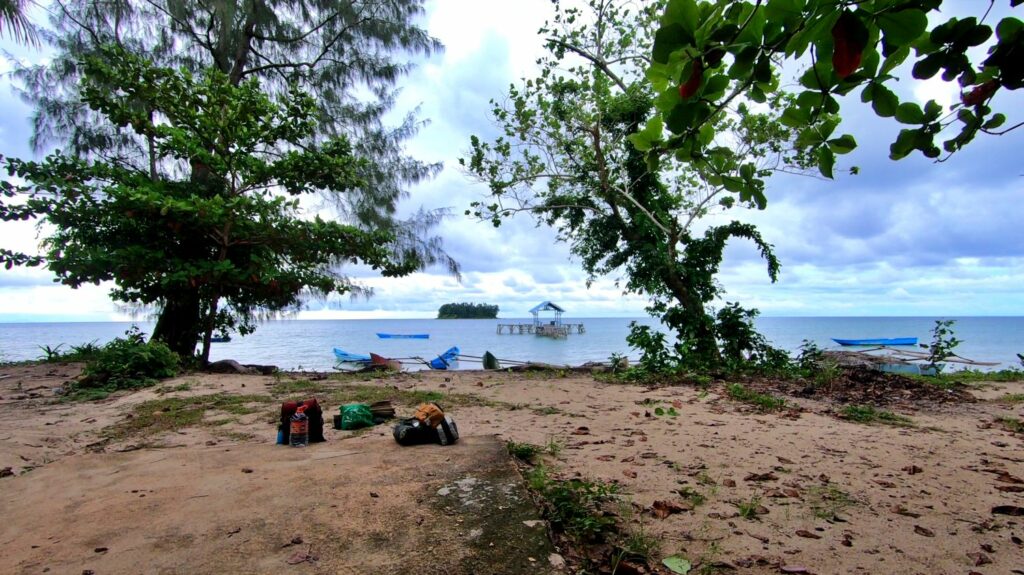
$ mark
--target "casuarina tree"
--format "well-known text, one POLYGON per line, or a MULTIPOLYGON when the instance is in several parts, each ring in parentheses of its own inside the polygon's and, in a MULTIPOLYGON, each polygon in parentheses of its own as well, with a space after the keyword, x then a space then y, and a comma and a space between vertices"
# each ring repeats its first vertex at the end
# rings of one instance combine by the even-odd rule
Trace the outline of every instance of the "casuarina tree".
MULTIPOLYGON (((408 187, 433 175, 441 168, 405 156, 402 143, 416 132, 420 124, 412 114, 392 127, 382 120, 394 105, 397 83, 411 66, 400 58, 441 50, 439 43, 413 22, 422 12, 421 0, 303 1, 205 1, 171 0, 164 2, 75 0, 55 3, 47 39, 57 50, 50 63, 16 70, 24 97, 35 105, 32 144, 41 151, 55 145, 80 162, 108 158, 153 180, 186 181, 201 190, 219 186, 217 170, 205 162, 213 147, 195 151, 186 161, 166 156, 152 130, 124 129, 101 110, 87 104, 81 86, 87 59, 109 57, 108 45, 116 46, 125 54, 143 56, 162 69, 182 69, 204 78, 210 69, 218 72, 225 86, 239 86, 252 80, 268 98, 288 97, 296 88, 310 95, 313 109, 304 121, 306 145, 326 146, 343 140, 352 158, 350 178, 343 187, 312 186, 332 204, 343 223, 363 233, 381 233, 390 240, 376 246, 388 250, 393 261, 417 262, 419 266, 441 264, 458 274, 458 265, 444 253, 439 239, 428 234, 444 213, 421 210, 406 220, 397 217, 397 202, 407 195, 408 187)), ((168 291, 152 302, 159 313, 154 335, 182 354, 191 354, 200 335, 206 333, 208 310, 219 305, 195 290, 168 291)), ((140 98, 131 125, 159 125, 165 119, 140 98)), ((185 228, 163 228, 161 236, 169 241, 187 241, 185 228)), ((25 254, 2 253, 5 263, 37 263, 25 254)), ((337 253, 339 261, 354 253, 349 249, 337 253)), ((276 152, 290 151, 290 142, 276 152)), ((352 249, 369 245, 356 241, 352 249)))

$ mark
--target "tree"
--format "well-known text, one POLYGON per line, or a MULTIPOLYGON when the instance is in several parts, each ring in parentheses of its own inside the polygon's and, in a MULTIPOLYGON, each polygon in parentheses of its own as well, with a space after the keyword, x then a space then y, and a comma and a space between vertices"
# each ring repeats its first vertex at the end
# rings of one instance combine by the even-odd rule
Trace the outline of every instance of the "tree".
MULTIPOLYGON (((314 97, 297 88, 272 100, 253 78, 236 85, 216 69, 197 76, 156 66, 117 47, 110 47, 83 61, 81 94, 85 103, 116 126, 146 138, 166 164, 176 164, 178 176, 152 178, 150 172, 117 158, 94 162, 57 152, 42 162, 7 160, 8 173, 30 181, 29 197, 22 207, 42 216, 55 229, 44 241, 46 262, 62 283, 73 287, 112 279, 116 286, 111 295, 117 301, 146 304, 162 301, 187 301, 202 306, 198 313, 204 340, 201 360, 206 363, 213 330, 250 332, 258 313, 297 308, 304 294, 348 293, 352 283, 330 270, 341 261, 359 261, 382 270, 385 276, 409 274, 421 264, 411 253, 395 258, 386 247, 395 239, 387 230, 367 231, 341 223, 299 218, 297 198, 325 188, 340 193, 361 185, 358 166, 366 160, 356 157, 346 136, 313 142, 316 114, 314 97), (205 167, 200 181, 185 174, 197 164, 205 167)), ((0 219, 8 218, 0 205, 0 219)))
POLYGON ((464 303, 446 303, 439 307, 437 319, 491 319, 496 318, 499 311, 499 306, 486 304, 464 303))
MULTIPOLYGON (((493 143, 472 138, 472 156, 461 161, 468 171, 489 185, 493 201, 475 203, 468 212, 499 225, 502 218, 526 211, 553 227, 579 258, 590 278, 625 271, 625 290, 652 298, 648 310, 677 333, 676 355, 691 365, 713 368, 723 363, 717 339, 726 334, 717 328, 714 314, 707 308, 723 293, 715 280, 727 241, 737 237, 755 242, 766 261, 769 277, 775 281, 780 266, 770 247, 754 226, 736 221, 706 228, 702 234, 695 226, 711 210, 764 205, 763 179, 774 170, 804 165, 800 157, 789 153, 792 133, 765 114, 756 114, 744 106, 720 110, 711 123, 719 136, 703 143, 716 152, 713 161, 684 163, 669 155, 647 157, 638 145, 656 118, 651 115, 660 103, 644 76, 660 2, 635 13, 627 2, 589 0, 586 10, 562 7, 557 1, 554 22, 542 29, 550 55, 540 60, 541 74, 512 89, 504 103, 494 105, 493 113, 502 134, 493 143)), ((665 341, 637 327, 632 340, 654 356, 665 341)))
MULTIPOLYGON (((865 2, 825 0, 714 1, 670 0, 662 12, 646 76, 657 96, 658 117, 646 127, 638 143, 653 159, 670 153, 684 161, 702 160, 717 153, 707 145, 718 111, 739 101, 764 102, 778 90, 776 79, 784 62, 807 64, 798 79, 803 90, 786 107, 780 120, 800 132, 798 143, 815 160, 822 175, 831 179, 836 155, 847 153, 857 146, 852 135, 833 136, 840 107, 838 97, 860 90, 861 99, 878 115, 906 125, 890 148, 890 157, 896 161, 916 151, 936 160, 959 150, 980 134, 1002 135, 1021 126, 1024 121, 1003 129, 1007 117, 990 106, 998 93, 1024 88, 1024 23, 1013 17, 1002 18, 994 28, 985 23, 996 1, 970 3, 979 16, 960 19, 941 15, 942 0, 872 0, 865 2), (899 65, 912 60, 911 76, 922 81, 939 75, 947 82, 956 80, 961 88, 961 101, 946 110, 933 99, 922 107, 913 102, 901 102, 890 87, 898 78, 899 65), (938 145, 936 138, 956 123, 961 129, 938 145), (670 134, 662 138, 662 127, 670 134)), ((1010 0, 1010 6, 1018 6, 1022 0, 1010 0)))
POLYGON ((9 37, 19 43, 38 46, 39 42, 38 34, 34 26, 25 13, 26 3, 21 0, 0 0, 0 37, 9 37))
MULTIPOLYGON (((32 143, 38 150, 59 141, 70 155, 86 159, 111 158, 157 180, 183 169, 192 183, 204 187, 212 169, 201 162, 188 162, 184 167, 161 156, 151 135, 118 128, 99 111, 84 105, 79 86, 83 59, 101 53, 104 45, 115 44, 127 52, 148 57, 159 65, 185 69, 195 73, 216 68, 233 87, 256 78, 262 91, 272 96, 288 94, 296 85, 313 95, 317 110, 308 126, 311 143, 320 143, 346 135, 352 155, 365 161, 355 162, 352 185, 343 189, 321 189, 345 222, 365 232, 377 230, 392 238, 386 245, 393 256, 426 265, 441 264, 456 275, 459 266, 444 253, 439 239, 428 235, 444 213, 421 211, 403 222, 396 217, 396 203, 407 195, 407 186, 433 176, 441 167, 404 156, 402 143, 416 132, 420 123, 410 114, 396 128, 385 125, 383 119, 394 103, 396 82, 410 69, 408 64, 394 60, 394 53, 429 54, 441 49, 439 43, 411 22, 421 13, 421 0, 351 0, 280 2, 257 0, 172 0, 164 2, 129 0, 97 1, 56 1, 51 22, 57 53, 50 64, 20 69, 15 75, 23 84, 23 95, 36 106, 32 143)), ((202 311, 213 305, 194 292, 168 292, 154 303, 160 313, 153 335, 184 355, 191 354, 202 328, 202 311)), ((153 110, 139 109, 140 119, 147 121, 153 110)), ((6 262, 19 262, 18 254, 7 254, 6 262)))

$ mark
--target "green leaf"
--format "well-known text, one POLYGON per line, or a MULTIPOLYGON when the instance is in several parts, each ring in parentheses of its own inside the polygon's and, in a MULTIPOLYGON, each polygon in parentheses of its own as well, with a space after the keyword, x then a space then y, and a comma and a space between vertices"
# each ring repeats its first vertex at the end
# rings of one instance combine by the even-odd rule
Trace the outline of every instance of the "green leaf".
POLYGON ((905 102, 898 105, 895 113, 895 117, 898 122, 906 124, 923 124, 925 121, 925 114, 917 103, 905 102))
POLYGON ((927 16, 924 11, 916 9, 905 9, 905 10, 885 12, 878 16, 877 21, 878 26, 883 32, 887 41, 891 44, 899 46, 907 45, 914 41, 926 31, 928 22, 927 16))
POLYGON ((665 414, 665 410, 661 407, 656 407, 654 411, 655 415, 658 416, 664 416, 665 414))
POLYGON ((673 24, 678 24, 682 26, 684 30, 692 36, 694 35, 699 21, 699 9, 695 0, 670 0, 665 10, 661 25, 665 26, 673 24))
POLYGON ((1006 115, 999 113, 992 116, 988 121, 983 124, 983 129, 990 130, 997 128, 1004 124, 1006 120, 1006 115))
POLYGON ((1024 27, 1024 22, 1016 18, 1010 17, 1005 17, 997 24, 996 31, 997 38, 1001 42, 1006 42, 1012 40, 1013 36, 1024 27))
POLYGON ((856 148, 857 144, 855 138, 851 135, 845 134, 842 136, 828 140, 829 147, 835 154, 846 154, 856 148))
POLYGON ((883 76, 888 74, 905 61, 909 54, 910 50, 908 46, 901 47, 885 58, 879 71, 879 76, 883 76))
POLYGON ((765 12, 768 20, 774 22, 781 22, 787 29, 791 28, 797 24, 801 17, 804 4, 804 0, 769 0, 765 8, 765 12))
POLYGON ((674 573, 681 575, 687 575, 690 571, 692 567, 691 563, 686 559, 676 556, 671 556, 663 559, 662 563, 667 568, 674 573))
POLYGON ((897 160, 904 158, 913 150, 916 137, 916 130, 904 129, 899 134, 896 141, 890 147, 890 159, 897 160))
POLYGON ((810 121, 810 114, 808 110, 794 106, 789 106, 784 112, 779 120, 783 125, 794 128, 798 128, 807 125, 810 121))
POLYGON ((662 27, 656 32, 653 46, 652 57, 655 63, 667 64, 671 53, 686 46, 693 44, 694 40, 692 33, 687 30, 680 24, 674 23, 662 27))
POLYGON ((946 57, 943 52, 935 52, 927 56, 923 59, 915 63, 912 70, 912 74, 915 79, 923 80, 933 78, 942 67, 946 57))
POLYGON ((898 97, 890 89, 880 84, 874 85, 873 94, 872 106, 877 115, 884 117, 891 117, 895 115, 899 102, 898 97))
POLYGON ((818 165, 820 173, 826 178, 833 179, 833 171, 835 160, 835 155, 829 147, 824 146, 818 149, 818 165))

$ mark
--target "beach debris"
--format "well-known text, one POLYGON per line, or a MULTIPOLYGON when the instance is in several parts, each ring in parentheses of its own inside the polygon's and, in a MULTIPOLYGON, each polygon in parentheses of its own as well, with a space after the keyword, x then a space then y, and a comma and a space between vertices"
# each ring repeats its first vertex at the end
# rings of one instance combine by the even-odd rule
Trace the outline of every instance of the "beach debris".
POLYGON ((588 427, 584 426, 579 427, 570 433, 573 435, 589 435, 590 431, 588 427))
POLYGON ((312 545, 305 551, 295 551, 285 562, 290 565, 297 565, 305 562, 314 563, 320 558, 312 552, 312 545))
POLYGON ((692 510, 692 506, 686 505, 678 502, 663 500, 657 500, 653 502, 650 510, 653 515, 660 519, 664 519, 674 514, 692 510))
POLYGON ((811 572, 806 567, 793 565, 794 566, 786 565, 782 565, 780 568, 780 572, 784 573, 799 574, 810 574, 811 572))
POLYGON ((687 559, 677 556, 670 556, 663 559, 662 564, 673 573, 684 575, 688 574, 692 568, 692 564, 687 559))
POLYGON ((821 539, 821 536, 815 533, 805 530, 801 529, 796 531, 795 534, 800 537, 811 539, 821 539))
POLYGON ((999 514, 1013 516, 1024 516, 1024 507, 1022 507, 1011 505, 1000 505, 992 508, 991 513, 995 514, 999 514))
POLYGON ((638 473, 634 470, 630 469, 626 469, 624 470, 623 471, 623 475, 629 478, 636 478, 638 473))
POLYGON ((971 552, 966 554, 968 558, 972 559, 974 567, 979 567, 993 562, 986 554, 979 552, 971 552))
POLYGON ((921 517, 921 514, 906 509, 903 505, 898 504, 891 507, 890 510, 894 513, 905 516, 913 518, 917 518, 921 517))
POLYGON ((241 469, 242 473, 250 474, 254 472, 255 471, 251 468, 245 467, 241 469))
POLYGON ((743 481, 754 482, 771 481, 775 481, 779 479, 773 472, 757 473, 752 472, 745 476, 743 481))
POLYGON ((5 467, 1 469, 0 470, 0 478, 4 478, 9 477, 14 475, 14 473, 12 467, 5 467))
POLYGON ((914 525, 914 532, 919 535, 927 537, 934 537, 935 535, 934 531, 925 527, 918 525, 914 525))
POLYGON ((95 548, 94 549, 94 553, 100 554, 105 553, 109 550, 108 547, 97 547, 95 548))
POLYGON ((916 465, 910 465, 902 468, 901 470, 905 472, 910 475, 919 474, 923 472, 922 468, 916 465))

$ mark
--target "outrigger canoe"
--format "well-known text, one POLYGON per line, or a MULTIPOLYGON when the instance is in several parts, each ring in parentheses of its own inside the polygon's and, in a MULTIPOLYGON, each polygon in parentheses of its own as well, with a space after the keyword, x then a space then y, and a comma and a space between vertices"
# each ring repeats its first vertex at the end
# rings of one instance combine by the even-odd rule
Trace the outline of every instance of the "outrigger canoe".
POLYGON ((371 361, 371 357, 367 355, 356 354, 347 352, 338 348, 333 348, 333 351, 338 361, 348 363, 368 363, 371 361))
POLYGON ((429 339, 429 334, 396 334, 380 333, 376 333, 377 337, 381 339, 429 339))
POLYGON ((842 346, 910 346, 917 345, 918 341, 917 337, 908 337, 906 338, 885 338, 863 339, 843 339, 831 338, 837 343, 842 346))
POLYGON ((449 369, 449 366, 457 361, 460 350, 457 346, 453 346, 436 358, 428 362, 429 368, 437 370, 445 370, 449 369))
POLYGON ((372 366, 376 366, 395 371, 402 371, 402 365, 400 361, 384 357, 371 352, 370 355, 370 362, 372 366))
POLYGON ((497 358, 490 352, 486 351, 482 358, 483 368, 486 370, 496 370, 501 368, 500 364, 497 358))

